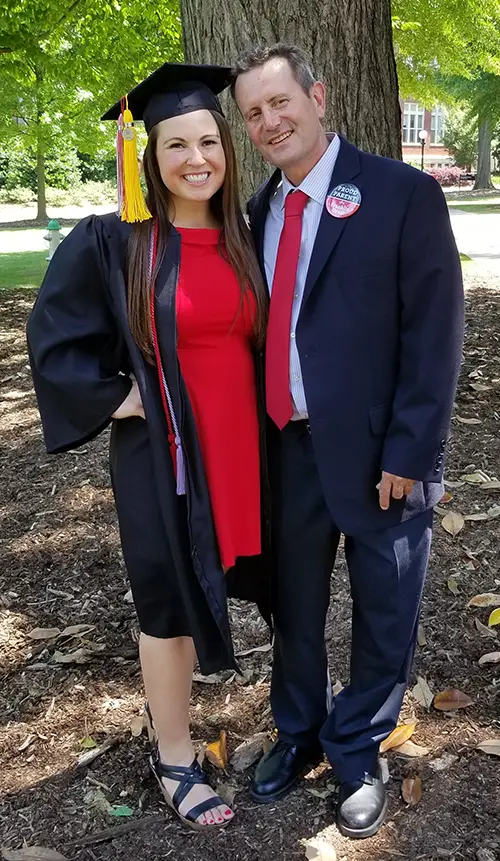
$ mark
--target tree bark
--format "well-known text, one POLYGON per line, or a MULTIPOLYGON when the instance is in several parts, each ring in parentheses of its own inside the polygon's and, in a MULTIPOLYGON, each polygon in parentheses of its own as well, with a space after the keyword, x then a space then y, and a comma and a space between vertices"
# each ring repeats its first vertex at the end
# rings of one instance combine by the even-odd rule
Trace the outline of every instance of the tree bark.
MULTIPOLYGON (((231 64, 242 50, 256 44, 283 41, 296 44, 306 50, 312 58, 315 75, 327 85, 328 108, 325 123, 326 129, 338 131, 363 150, 399 159, 401 155, 401 124, 396 67, 393 50, 390 0, 301 0, 181 0, 185 61, 190 62, 231 64)), ((223 100, 233 131, 240 166, 244 165, 243 190, 245 194, 252 193, 269 171, 248 140, 241 120, 228 95, 223 100)))
POLYGON ((37 66, 35 70, 37 107, 36 128, 36 139, 37 161, 36 167, 37 179, 37 220, 47 220, 46 197, 45 160, 45 148, 42 133, 42 125, 41 121, 43 113, 42 96, 41 90, 43 82, 43 70, 37 66))
POLYGON ((474 186, 474 190, 481 189, 494 189, 491 179, 491 128, 488 120, 480 118, 478 142, 478 153, 476 177, 474 186))

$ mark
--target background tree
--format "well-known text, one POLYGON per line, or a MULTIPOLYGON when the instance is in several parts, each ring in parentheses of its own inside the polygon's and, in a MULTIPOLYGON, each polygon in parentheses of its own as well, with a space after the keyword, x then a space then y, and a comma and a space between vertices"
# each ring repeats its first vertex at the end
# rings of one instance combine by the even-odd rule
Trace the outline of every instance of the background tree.
POLYGON ((448 110, 445 125, 445 130, 443 138, 443 144, 452 154, 458 167, 471 170, 477 155, 477 141, 478 135, 476 118, 471 117, 470 108, 466 105, 456 105, 448 110))
MULTIPOLYGON (((306 5, 300 0, 270 3, 266 0, 181 0, 184 49, 186 62, 231 62, 241 50, 252 44, 285 41, 299 44, 311 55, 316 75, 326 83, 328 95, 327 128, 338 130, 363 149, 395 158, 401 158, 401 130, 396 71, 392 40, 390 0, 311 0, 306 5)), ((229 103, 227 108, 233 126, 240 164, 245 166, 242 181, 245 196, 255 189, 266 173, 266 168, 248 141, 234 106, 229 103)))
POLYGON ((37 218, 46 219, 45 189, 48 151, 76 149, 91 155, 104 146, 111 153, 113 130, 99 123, 99 117, 106 107, 163 61, 180 57, 180 23, 176 0, 158 0, 153 4, 141 4, 136 0, 123 0, 120 4, 111 0, 65 0, 56 4, 43 0, 7 0, 0 9, 0 132, 5 146, 13 138, 28 153, 34 153, 36 161, 38 207, 37 218))

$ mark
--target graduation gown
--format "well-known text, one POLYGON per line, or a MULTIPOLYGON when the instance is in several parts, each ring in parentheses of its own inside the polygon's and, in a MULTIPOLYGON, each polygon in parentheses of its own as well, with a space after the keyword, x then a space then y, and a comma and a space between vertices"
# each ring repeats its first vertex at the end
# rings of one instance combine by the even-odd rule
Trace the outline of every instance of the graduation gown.
MULTIPOLYGON (((168 429, 161 398, 157 369, 145 361, 131 335, 127 316, 126 249, 132 227, 113 214, 89 217, 80 222, 59 247, 47 271, 27 326, 28 346, 35 389, 48 453, 64 452, 89 442, 111 423, 111 415, 125 399, 131 387, 130 373, 137 379, 146 417, 147 435, 142 418, 113 421, 110 446, 111 474, 122 535, 122 547, 127 568, 140 565, 144 555, 140 533, 125 541, 123 525, 131 518, 134 498, 140 493, 147 519, 147 541, 159 549, 167 547, 181 597, 182 611, 194 640, 201 671, 206 674, 236 666, 227 610, 227 595, 257 602, 264 617, 269 621, 269 578, 267 484, 263 466, 263 553, 258 557, 241 557, 225 577, 222 570, 194 420, 178 364, 176 348, 176 291, 180 260, 180 236, 172 226, 156 284, 156 322, 162 362, 175 413, 180 424, 186 471, 186 498, 176 496, 176 482, 168 442, 168 429), (128 469, 129 453, 134 452, 134 469, 128 469)), ((262 390, 262 354, 256 356, 258 386, 262 390)), ((264 435, 261 431, 262 464, 265 450, 264 435)), ((261 428, 266 424, 261 406, 261 428)))

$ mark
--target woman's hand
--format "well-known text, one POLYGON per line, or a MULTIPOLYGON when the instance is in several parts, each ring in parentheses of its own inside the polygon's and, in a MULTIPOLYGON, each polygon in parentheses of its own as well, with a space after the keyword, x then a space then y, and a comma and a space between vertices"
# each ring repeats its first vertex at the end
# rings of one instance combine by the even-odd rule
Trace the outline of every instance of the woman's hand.
POLYGON ((133 378, 132 383, 132 387, 126 398, 111 417, 118 420, 136 416, 145 419, 145 414, 137 382, 133 378))

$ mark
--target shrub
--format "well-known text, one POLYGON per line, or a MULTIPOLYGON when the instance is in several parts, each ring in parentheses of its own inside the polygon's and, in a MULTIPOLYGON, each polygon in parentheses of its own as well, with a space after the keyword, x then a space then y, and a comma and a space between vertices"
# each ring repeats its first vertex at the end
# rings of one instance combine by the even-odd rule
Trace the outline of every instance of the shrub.
POLYGON ((90 181, 83 183, 80 187, 82 199, 87 201, 92 204, 99 205, 116 202, 117 196, 117 192, 115 183, 109 180, 101 181, 90 181))
POLYGON ((446 167, 429 169, 427 172, 437 180, 441 186, 448 187, 458 185, 459 181, 463 174, 463 172, 457 166, 448 166, 446 167))
POLYGON ((29 204, 36 201, 36 194, 29 188, 22 187, 6 188, 5 187, 0 190, 0 203, 9 204, 29 204))

